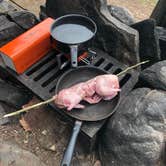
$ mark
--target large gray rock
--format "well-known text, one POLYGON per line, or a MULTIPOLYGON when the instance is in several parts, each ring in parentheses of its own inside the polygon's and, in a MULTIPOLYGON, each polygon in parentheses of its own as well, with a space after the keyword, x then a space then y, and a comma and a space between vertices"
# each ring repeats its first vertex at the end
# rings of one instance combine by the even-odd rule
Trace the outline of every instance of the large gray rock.
POLYGON ((1 15, 0 18, 0 46, 4 45, 5 44, 19 35, 24 32, 22 28, 19 27, 16 23, 9 21, 5 15, 1 15))
POLYGON ((11 11, 13 12, 8 12, 8 14, 2 14, 1 12, 0 19, 0 47, 18 36, 27 30, 31 28, 38 23, 36 16, 31 13, 27 11, 11 11))
POLYGON ((35 15, 27 11, 18 11, 16 12, 12 12, 8 13, 8 17, 14 22, 24 29, 27 30, 31 28, 39 22, 35 15))
POLYGON ((126 8, 112 5, 110 5, 109 7, 108 5, 109 12, 110 10, 111 15, 123 23, 127 25, 130 25, 134 23, 135 21, 133 16, 130 11, 126 8))
POLYGON ((128 65, 132 65, 137 63, 140 61, 139 58, 139 36, 137 31, 130 27, 124 24, 111 15, 108 9, 107 5, 106 0, 72 0, 48 0, 46 4, 46 9, 47 15, 56 18, 65 14, 75 13, 79 13, 87 15, 93 19, 96 23, 98 27, 98 31, 96 36, 96 40, 94 41, 93 46, 97 47, 107 52, 112 56, 124 63, 128 65))
POLYGON ((1 26, 8 23, 9 21, 6 16, 7 15, 2 14, 1 16, 0 14, 0 26, 1 26))
POLYGON ((46 14, 51 17, 56 18, 57 18, 63 15, 75 13, 76 14, 83 14, 87 15, 87 13, 84 9, 84 6, 81 6, 81 4, 80 0, 47 0, 46 3, 46 14))
POLYGON ((100 138, 100 149, 99 147, 100 157, 103 166, 164 166, 166 159, 165 143, 166 123, 165 121, 166 117, 166 93, 163 91, 152 90, 145 88, 137 89, 130 93, 130 95, 125 98, 120 105, 115 114, 111 117, 100 138))
POLYGON ((18 109, 19 108, 23 106, 23 105, 28 103, 28 102, 32 97, 31 93, 24 89, 20 87, 17 87, 7 83, 0 82, 0 101, 8 104, 9 105, 10 105, 18 109))
POLYGON ((161 56, 160 54, 162 60, 166 60, 166 28, 160 27, 156 27, 156 29, 155 29, 159 39, 159 43, 161 52, 161 56))
POLYGON ((148 68, 147 68, 141 72, 140 77, 141 81, 142 81, 148 84, 150 87, 158 89, 166 90, 166 60, 164 61, 162 61, 155 64, 148 68))
POLYGON ((148 19, 143 21, 142 21, 132 25, 133 28, 137 30, 138 30, 139 34, 139 40, 140 45, 139 52, 141 61, 150 60, 150 62, 144 65, 143 64, 143 68, 147 67, 155 63, 160 60, 161 60, 160 53, 159 41, 158 36, 155 30, 156 25, 154 20, 152 19, 148 19))
POLYGON ((102 48, 105 51, 109 53, 109 54, 117 59, 122 62, 128 65, 132 65, 137 63, 140 61, 139 56, 139 39, 138 32, 130 27, 122 23, 118 20, 110 15, 106 2, 103 0, 98 0, 97 2, 95 1, 92 2, 86 7, 89 12, 89 16, 94 18, 94 19, 97 23, 98 27, 98 31, 97 36, 98 44, 97 46, 102 48))
POLYGON ((39 158, 30 152, 22 149, 17 146, 17 145, 11 143, 3 142, 5 141, 0 141, 0 165, 3 166, 47 166, 44 163, 39 160, 39 158))

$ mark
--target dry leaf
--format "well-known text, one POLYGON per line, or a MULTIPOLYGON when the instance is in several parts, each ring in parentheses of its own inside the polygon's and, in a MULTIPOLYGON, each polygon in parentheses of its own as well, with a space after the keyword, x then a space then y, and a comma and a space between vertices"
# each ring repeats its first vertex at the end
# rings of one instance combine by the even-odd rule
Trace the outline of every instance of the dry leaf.
POLYGON ((35 97, 33 97, 28 103, 22 106, 22 108, 27 108, 25 107, 31 106, 40 102, 42 102, 40 100, 35 97))
POLYGON ((24 129, 26 131, 32 131, 32 130, 30 126, 27 121, 26 121, 24 117, 22 117, 19 121, 21 125, 24 129))

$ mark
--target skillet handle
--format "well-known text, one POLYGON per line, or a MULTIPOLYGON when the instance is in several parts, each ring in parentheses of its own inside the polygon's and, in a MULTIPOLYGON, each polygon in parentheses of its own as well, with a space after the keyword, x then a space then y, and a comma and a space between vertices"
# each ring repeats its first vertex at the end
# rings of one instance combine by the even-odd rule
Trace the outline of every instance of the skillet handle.
POLYGON ((78 135, 79 134, 82 123, 82 121, 76 121, 75 124, 74 129, 73 127, 72 135, 68 144, 67 148, 63 157, 63 159, 61 163, 61 166, 70 166, 70 165, 72 158, 76 142, 78 135))
POLYGON ((70 49, 71 61, 71 66, 73 67, 77 67, 78 65, 77 56, 78 58, 78 45, 70 45, 70 49))

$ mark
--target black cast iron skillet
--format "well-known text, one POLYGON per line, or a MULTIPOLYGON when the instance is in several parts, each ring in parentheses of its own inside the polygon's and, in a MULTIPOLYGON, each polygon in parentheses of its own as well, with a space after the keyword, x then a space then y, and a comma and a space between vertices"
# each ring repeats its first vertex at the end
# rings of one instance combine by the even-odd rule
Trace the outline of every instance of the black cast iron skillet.
MULTIPOLYGON (((60 166, 68 166, 70 165, 74 149, 77 137, 81 127, 82 123, 82 121, 97 121, 102 120, 107 118, 112 114, 113 114, 120 101, 120 95, 119 93, 116 97, 109 101, 104 101, 103 99, 100 103, 94 104, 82 103, 86 106, 85 107, 84 109, 74 109, 69 112, 65 111, 69 116, 75 119, 76 119, 74 129, 73 127, 73 132, 67 148, 60 166)), ((104 74, 109 74, 104 71, 98 68, 89 66, 85 66, 83 67, 79 67, 75 69, 72 69, 63 74, 57 83, 56 88, 56 94, 61 90, 65 88, 68 88, 75 84, 88 80, 95 77, 96 76, 104 74)))

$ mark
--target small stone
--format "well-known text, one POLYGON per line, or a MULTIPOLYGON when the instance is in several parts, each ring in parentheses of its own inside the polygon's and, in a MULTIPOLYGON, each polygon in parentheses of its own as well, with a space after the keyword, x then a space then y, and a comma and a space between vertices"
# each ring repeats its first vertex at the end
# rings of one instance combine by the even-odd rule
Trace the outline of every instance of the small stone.
POLYGON ((42 133, 43 135, 47 135, 47 130, 43 130, 42 133))
POLYGON ((57 146, 53 145, 48 149, 55 152, 56 151, 56 147, 57 146))
POLYGON ((28 140, 24 140, 24 142, 23 140, 24 144, 28 144, 28 140))
POLYGON ((16 130, 13 131, 17 134, 20 133, 16 130))

